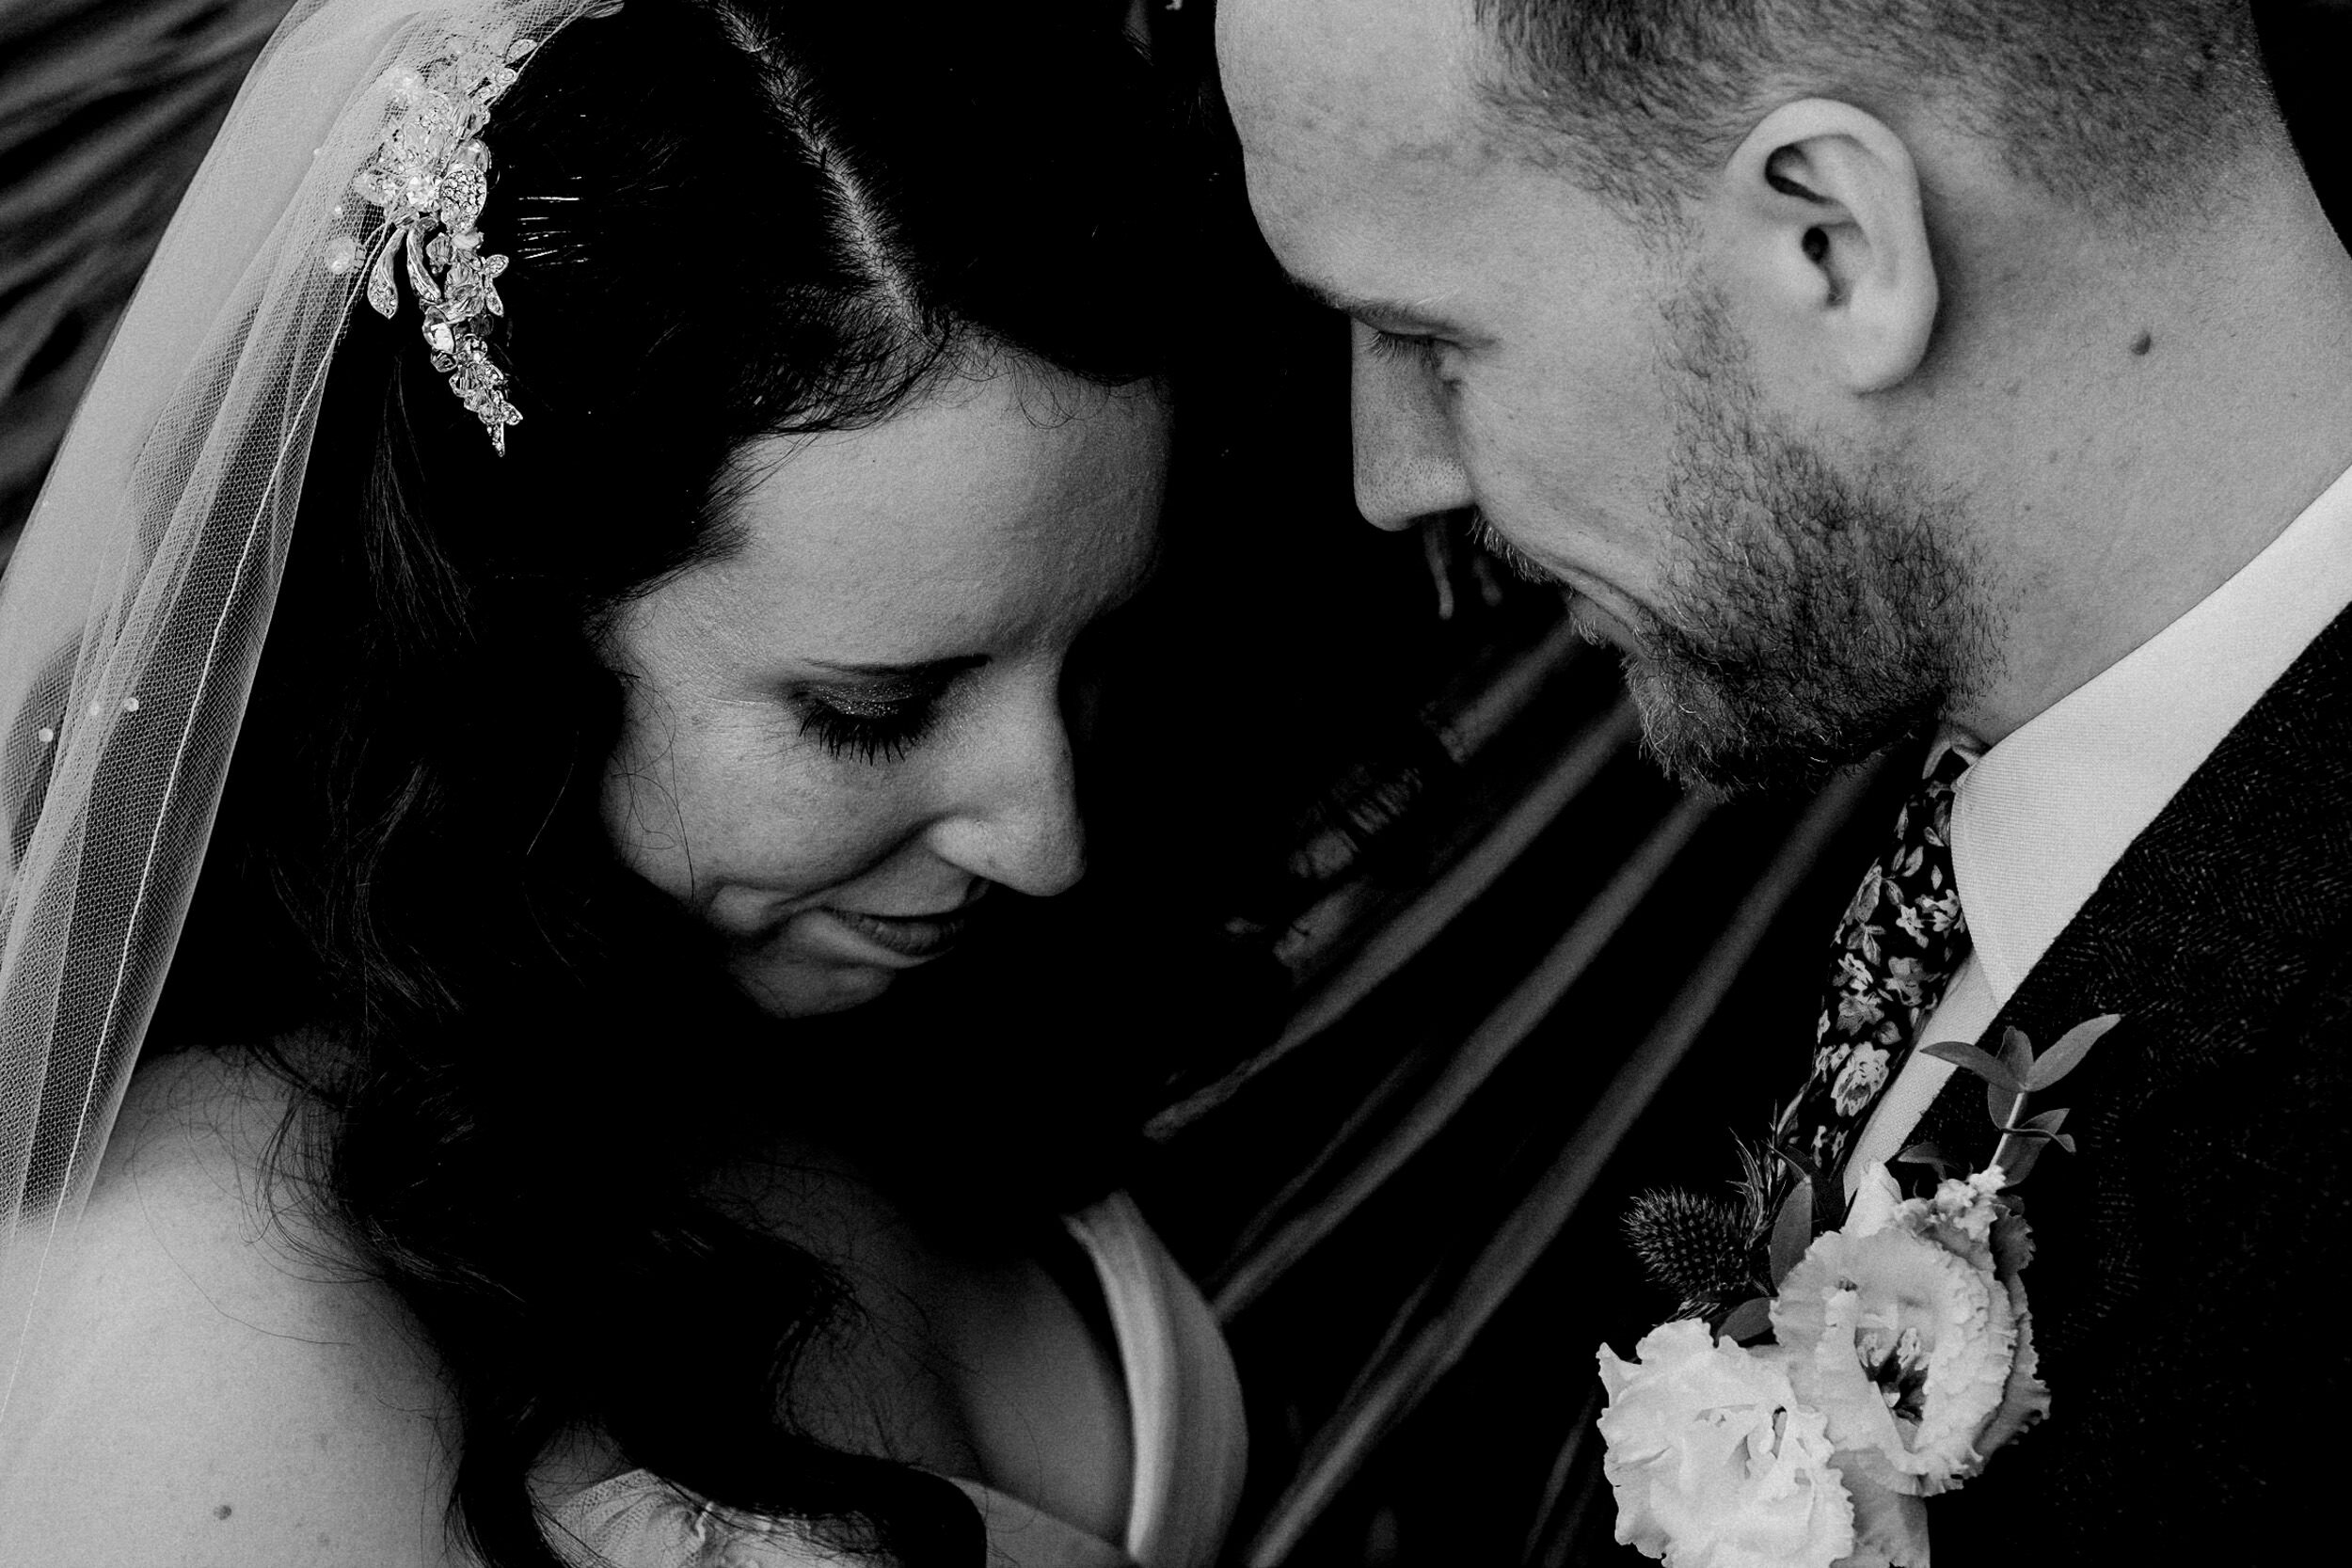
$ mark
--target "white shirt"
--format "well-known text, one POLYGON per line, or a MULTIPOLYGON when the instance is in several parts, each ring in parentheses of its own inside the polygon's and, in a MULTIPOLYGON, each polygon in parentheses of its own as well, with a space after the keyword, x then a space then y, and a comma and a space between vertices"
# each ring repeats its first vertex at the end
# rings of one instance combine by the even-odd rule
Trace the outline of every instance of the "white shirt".
MULTIPOLYGON (((1977 1040, 2127 848, 2250 708, 2352 599, 2352 472, 2338 479, 2249 564, 2155 636, 1992 747, 1957 783, 1951 824, 1955 882, 1973 942, 1971 953, 1921 1032, 1922 1043, 1977 1040)), ((1874 1110, 1846 1168, 1849 1194, 1867 1166, 1899 1153, 1954 1067, 1915 1052, 1874 1110)))

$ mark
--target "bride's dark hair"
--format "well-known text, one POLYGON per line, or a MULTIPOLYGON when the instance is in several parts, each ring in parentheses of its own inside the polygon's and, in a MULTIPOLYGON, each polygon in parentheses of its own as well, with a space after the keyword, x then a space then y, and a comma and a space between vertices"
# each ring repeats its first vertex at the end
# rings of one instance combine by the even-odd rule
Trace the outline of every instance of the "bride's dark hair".
POLYGON ((1150 78, 1112 4, 870 6, 800 0, 633 0, 556 36, 492 115, 488 247, 511 255, 500 358, 523 418, 502 460, 429 364, 411 304, 390 324, 358 309, 331 372, 287 575, 204 875, 153 1036, 156 1047, 257 1044, 304 1092, 278 1172, 282 1195, 313 1202, 412 1311, 444 1368, 455 1408, 453 1522, 493 1565, 549 1565, 528 1473, 562 1433, 599 1431, 633 1463, 726 1505, 806 1519, 841 1548, 916 1563, 980 1563, 979 1518, 953 1485, 904 1465, 826 1448, 793 1418, 792 1365, 846 1300, 824 1262, 703 1196, 712 1166, 755 1130, 743 1108, 796 1083, 790 1044, 729 989, 699 927, 616 863, 598 810, 623 704, 599 632, 616 605, 730 546, 737 455, 755 436, 852 428, 887 419, 935 378, 1009 359, 1117 387, 1166 372, 1171 202, 1150 78))

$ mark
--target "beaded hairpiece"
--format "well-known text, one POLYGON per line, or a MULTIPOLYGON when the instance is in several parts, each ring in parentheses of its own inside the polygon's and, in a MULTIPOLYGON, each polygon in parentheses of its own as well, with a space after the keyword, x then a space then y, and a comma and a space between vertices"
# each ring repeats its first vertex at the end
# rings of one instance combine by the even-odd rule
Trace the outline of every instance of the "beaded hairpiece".
MULTIPOLYGON (((399 254, 423 313, 422 332, 436 370, 448 372, 451 388, 485 426, 498 453, 505 453, 505 429, 523 418, 504 395, 505 374, 490 361, 484 335, 490 316, 505 313, 495 281, 509 264, 506 256, 481 254, 484 236, 474 225, 487 197, 490 151, 480 136, 493 103, 512 85, 536 40, 512 38, 511 33, 452 38, 422 69, 398 71, 389 83, 389 117, 376 151, 353 182, 353 189, 384 213, 389 227, 377 243, 365 291, 371 306, 390 320, 399 308, 394 256, 399 254)), ((329 270, 345 273, 359 261, 357 243, 342 235, 330 244, 329 270)))

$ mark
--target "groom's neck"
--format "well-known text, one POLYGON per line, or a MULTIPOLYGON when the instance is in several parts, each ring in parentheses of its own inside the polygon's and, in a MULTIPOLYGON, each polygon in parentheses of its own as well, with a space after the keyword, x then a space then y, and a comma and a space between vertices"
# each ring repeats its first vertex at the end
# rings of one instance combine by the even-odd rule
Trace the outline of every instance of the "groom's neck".
POLYGON ((1960 247, 1958 290, 1947 293, 1956 347, 1920 438, 1969 494, 1971 525, 2001 613, 2003 669, 1952 721, 1994 742, 2169 626, 2260 553, 2352 462, 2352 263, 2297 166, 2271 165, 2233 189, 2230 202, 2149 232, 2086 243, 2038 238, 2029 220, 1960 247))

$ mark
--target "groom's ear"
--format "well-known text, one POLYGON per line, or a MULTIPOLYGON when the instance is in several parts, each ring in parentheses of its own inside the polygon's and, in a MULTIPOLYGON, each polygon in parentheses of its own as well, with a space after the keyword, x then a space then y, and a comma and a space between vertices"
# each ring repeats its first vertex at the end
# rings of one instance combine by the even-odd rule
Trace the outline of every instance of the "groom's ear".
POLYGON ((1905 144, 1882 119, 1850 104, 1822 98, 1783 103, 1754 127, 1726 165, 1716 196, 1718 261, 1772 336, 1788 343, 1850 391, 1864 393, 1890 388, 1911 376, 1925 356, 1939 303, 1938 283, 1924 219, 1918 177, 1905 144))

